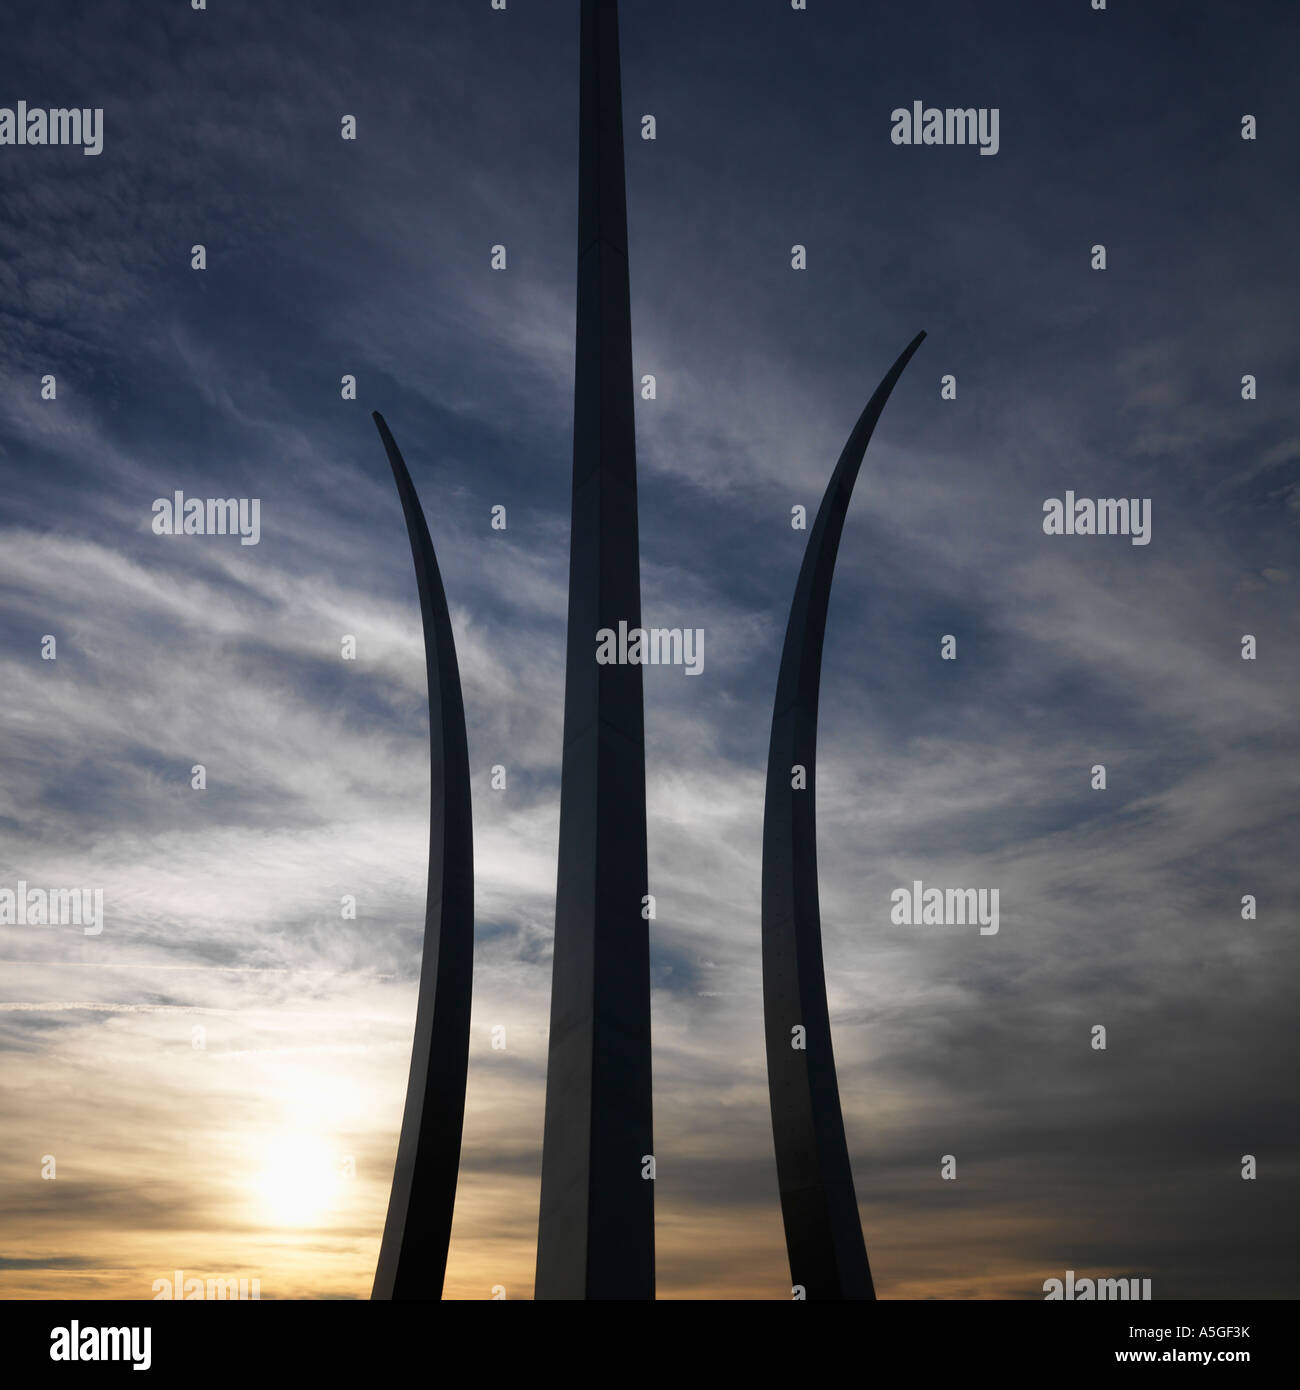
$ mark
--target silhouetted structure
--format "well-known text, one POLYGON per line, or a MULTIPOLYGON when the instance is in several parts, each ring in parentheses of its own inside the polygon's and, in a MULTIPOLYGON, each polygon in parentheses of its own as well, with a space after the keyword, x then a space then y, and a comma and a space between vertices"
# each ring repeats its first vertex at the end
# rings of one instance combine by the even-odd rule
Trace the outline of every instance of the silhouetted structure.
POLYGON ((640 665, 597 665, 597 630, 641 624, 634 415, 617 6, 614 0, 582 0, 580 37, 579 226, 573 484, 563 762, 553 974, 536 1285, 538 1299, 646 1299, 654 1297, 653 1182, 643 1176, 643 1159, 653 1153, 648 922, 642 917, 647 878, 642 682, 640 665))
POLYGON ((862 413, 836 465, 809 536, 788 621, 775 700, 765 799, 762 881, 762 944, 764 1011, 770 1097, 780 1193, 792 1281, 810 1299, 871 1299, 875 1297, 858 1211, 840 1105, 825 987, 817 877, 815 810, 815 762, 820 673, 829 596, 841 532, 852 490, 872 432, 900 375, 925 335, 921 332, 900 355, 862 413), (795 789, 792 768, 805 768, 806 788, 795 789), (795 1047, 798 1028, 804 1029, 803 1048, 795 1047))
POLYGON ((473 962, 473 837, 465 718, 454 641, 446 600, 428 528, 404 461, 381 415, 373 415, 391 465, 403 509, 416 572, 425 641, 430 737, 430 844, 423 951, 411 1067, 388 1211, 372 1295, 374 1299, 441 1299, 458 1173, 467 1074, 473 962))

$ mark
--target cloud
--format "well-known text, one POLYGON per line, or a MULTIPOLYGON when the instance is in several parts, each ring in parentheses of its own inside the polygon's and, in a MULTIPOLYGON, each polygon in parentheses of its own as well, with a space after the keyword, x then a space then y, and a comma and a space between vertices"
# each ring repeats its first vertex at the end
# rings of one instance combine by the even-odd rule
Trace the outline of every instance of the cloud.
MULTIPOLYGON (((1063 1268, 1152 1274, 1158 1297, 1278 1296, 1295 1283, 1269 1241, 1295 1208, 1296 1151, 1281 1099, 1294 1069, 1296 530, 1299 456, 1282 384, 1296 376, 1295 295, 1276 275, 1295 222, 1281 141, 1239 150, 1231 114, 1188 93, 1283 90, 1282 16, 1266 6, 1231 46, 1145 22, 1106 61, 1110 107, 1100 114, 1088 64, 1042 64, 1043 53, 1090 51, 1051 7, 882 17, 868 47, 848 5, 793 34, 774 9, 674 3, 623 7, 635 372, 657 375, 657 400, 637 400, 643 617, 705 630, 705 672, 645 671, 660 1296, 789 1298, 766 1090, 760 956, 762 800, 777 660, 804 543, 790 509, 815 506, 849 430, 885 368, 919 327, 930 335, 880 420, 845 526, 826 636, 817 781, 822 919, 841 1097, 877 1288, 890 1297, 1033 1297, 1063 1268), (913 95, 975 99, 1004 108, 999 158, 889 145, 888 109, 913 95), (998 936, 891 925, 889 892, 911 881, 1001 889, 998 936), (1153 544, 1042 535, 1042 502, 1065 491, 1153 498, 1153 544), (1095 238, 1111 247, 1105 276, 1087 268, 1095 238), (636 139, 639 111, 657 114, 659 140, 636 139), (809 271, 788 268, 792 242, 809 246, 809 271)), ((4 1296, 142 1297, 174 1268, 261 1277, 264 1297, 366 1297, 377 1257, 407 1076, 424 906, 428 783, 424 667, 411 556, 369 410, 384 411, 420 488, 451 606, 470 730, 478 914, 469 1093, 448 1296, 532 1293, 546 1059, 567 613, 575 205, 576 26, 537 6, 497 17, 386 0, 196 32, 180 12, 146 36, 50 0, 0 58, 15 91, 56 52, 67 89, 103 93, 106 152, 73 167, 29 149, 0 233, 1 549, 0 881, 104 888, 106 930, 1 927, 0 1044, 7 1056, 0 1190, 4 1296), (150 505, 175 491, 262 498, 263 541, 153 536, 150 505), (298 1227, 265 1196, 263 1168, 276 1144, 356 1167, 298 1227), (341 113, 359 114, 355 148, 337 139, 341 113)))

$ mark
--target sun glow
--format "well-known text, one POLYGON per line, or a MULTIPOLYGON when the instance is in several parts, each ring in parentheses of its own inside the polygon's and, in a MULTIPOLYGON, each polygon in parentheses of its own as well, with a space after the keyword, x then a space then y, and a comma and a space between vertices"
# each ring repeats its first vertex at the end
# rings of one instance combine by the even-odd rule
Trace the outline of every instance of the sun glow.
POLYGON ((269 1215, 279 1225, 310 1225, 319 1220, 334 1204, 339 1184, 338 1166, 328 1145, 316 1136, 299 1134, 278 1137, 266 1145, 262 1164, 256 1180, 256 1190, 269 1215))

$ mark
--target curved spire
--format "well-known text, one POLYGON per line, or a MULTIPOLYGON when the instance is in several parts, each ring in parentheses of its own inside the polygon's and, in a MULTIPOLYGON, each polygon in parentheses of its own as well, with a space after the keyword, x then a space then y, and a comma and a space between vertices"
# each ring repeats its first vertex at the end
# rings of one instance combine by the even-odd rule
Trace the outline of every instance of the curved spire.
POLYGON ((380 413, 373 415, 389 460, 402 504, 416 572, 425 642, 430 738, 430 843, 423 951, 411 1064, 391 1194, 372 1295, 374 1299, 441 1299, 460 1157, 468 1057, 473 955, 473 836, 465 718, 453 633, 433 546, 420 503, 401 455, 380 413))
POLYGON ((843 1123, 832 1047, 822 952, 816 859, 815 772, 818 701, 825 625, 837 551, 850 497, 872 432, 899 377, 926 334, 920 333, 899 356, 858 419, 832 474, 807 543, 788 622, 774 706, 765 800, 762 877, 762 946, 764 1011, 770 1097, 779 1183, 792 1280, 811 1299, 875 1299, 859 1216, 843 1123), (800 790, 792 786, 794 766, 805 768, 807 784, 800 790), (802 1027, 802 1049, 792 1045, 802 1027))

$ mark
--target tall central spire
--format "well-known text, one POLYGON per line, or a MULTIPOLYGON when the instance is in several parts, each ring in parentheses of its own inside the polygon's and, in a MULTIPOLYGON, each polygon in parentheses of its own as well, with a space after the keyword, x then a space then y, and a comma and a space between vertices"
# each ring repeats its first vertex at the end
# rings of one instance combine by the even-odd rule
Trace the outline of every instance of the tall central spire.
POLYGON ((640 665, 597 665, 598 630, 640 626, 639 542, 617 0, 582 0, 580 39, 581 61, 575 406, 568 634, 557 898, 536 1288, 538 1299, 648 1299, 654 1297, 654 1225, 648 921, 643 916, 647 871, 642 679, 640 665))

